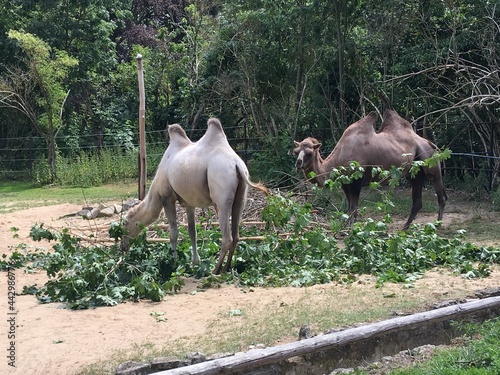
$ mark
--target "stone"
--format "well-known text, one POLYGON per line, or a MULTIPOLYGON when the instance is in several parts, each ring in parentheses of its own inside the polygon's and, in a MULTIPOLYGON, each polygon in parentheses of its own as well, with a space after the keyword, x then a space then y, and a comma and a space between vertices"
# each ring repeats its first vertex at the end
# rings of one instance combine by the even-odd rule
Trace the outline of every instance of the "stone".
POLYGON ((87 209, 83 209, 79 211, 78 210, 77 215, 81 216, 85 218, 87 217, 91 210, 87 209))
POLYGON ((173 369, 186 366, 190 364, 190 360, 181 360, 175 357, 159 357, 151 360, 150 363, 152 372, 156 372, 160 371, 173 369))
POLYGON ((206 361, 206 357, 204 354, 197 352, 195 352, 190 354, 186 357, 191 361, 191 364, 195 364, 204 362, 206 361))
POLYGON ((127 211, 131 208, 140 203, 140 200, 136 199, 137 198, 132 198, 123 203, 123 211, 127 211))
POLYGON ((99 216, 102 217, 110 217, 114 215, 115 213, 115 209, 112 207, 106 207, 102 209, 101 209, 99 213, 99 216))
POLYGON ((100 209, 97 207, 91 210, 87 216, 86 214, 86 219, 90 220, 95 219, 99 216, 100 212, 100 209))
POLYGON ((308 339, 312 337, 313 337, 311 331, 310 326, 306 324, 301 327, 299 331, 299 340, 308 339))
POLYGON ((353 368, 339 368, 330 373, 330 375, 350 374, 354 373, 355 371, 355 369, 353 368))
POLYGON ((433 304, 433 308, 436 309, 447 307, 467 302, 466 300, 462 299, 457 299, 453 300, 449 300, 437 302, 433 304))
POLYGON ((215 353, 214 355, 207 357, 207 361, 224 358, 232 356, 236 355, 235 354, 234 352, 227 352, 223 353, 215 353))
POLYGON ((496 287, 494 288, 490 288, 482 290, 479 290, 475 292, 475 296, 478 298, 482 299, 492 297, 500 296, 500 287, 496 287))
POLYGON ((131 362, 127 362, 120 364, 116 370, 116 375, 145 375, 150 374, 151 366, 149 363, 134 362, 130 361, 131 362))

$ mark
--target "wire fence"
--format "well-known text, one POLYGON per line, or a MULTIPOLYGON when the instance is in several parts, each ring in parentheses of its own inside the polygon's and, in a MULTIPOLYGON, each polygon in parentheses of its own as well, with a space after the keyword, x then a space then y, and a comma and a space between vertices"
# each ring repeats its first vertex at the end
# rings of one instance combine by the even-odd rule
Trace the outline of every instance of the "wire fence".
MULTIPOLYGON (((129 134, 129 139, 124 141, 122 136, 117 138, 116 134, 89 133, 89 134, 70 136, 57 136, 55 140, 58 152, 65 157, 76 159, 82 153, 90 154, 107 150, 122 151, 113 156, 117 159, 129 159, 131 154, 139 149, 138 134, 129 134)), ((45 137, 32 135, 27 137, 8 137, 0 138, 0 176, 6 176, 25 175, 37 159, 47 156, 47 146, 45 137)), ((249 137, 245 131, 243 137, 228 137, 228 141, 244 161, 248 162, 254 153, 263 151, 259 137, 249 137)), ((160 159, 168 145, 166 134, 165 130, 146 131, 146 146, 148 159, 156 160, 160 159)), ((230 134, 238 132, 243 127, 225 127, 225 131, 230 134)), ((195 133, 193 140, 198 140, 195 133)))
MULTIPOLYGON (((25 175, 36 158, 46 154, 47 150, 44 138, 39 136, 32 136, 28 137, 14 137, 0 138, 0 175, 25 175), (13 167, 6 170, 5 166, 25 166, 18 169, 13 167)), ((126 141, 116 142, 117 138, 115 134, 92 133, 78 136, 56 136, 57 149, 63 154, 69 155, 71 150, 75 157, 80 153, 88 153, 97 152, 106 149, 110 150, 127 149, 129 153, 117 154, 115 158, 130 158, 130 153, 139 148, 138 142, 126 141), (97 139, 101 145, 95 144, 97 139)), ((493 186, 494 180, 499 175, 500 157, 489 155, 479 152, 472 152, 464 153, 458 152, 450 154, 453 156, 443 165, 443 174, 449 174, 460 177, 464 172, 476 177, 481 173, 486 174, 490 185, 493 186)), ((229 143, 247 164, 255 153, 265 152, 262 140, 257 137, 251 137, 240 127, 226 127, 225 130, 227 134, 243 133, 243 137, 228 137, 229 143)), ((160 159, 168 144, 167 138, 164 130, 146 131, 148 158, 155 160, 160 159)), ((130 134, 130 139, 138 139, 137 135, 130 134)), ((290 149, 294 146, 291 139, 290 149)), ((197 140, 195 135, 192 140, 197 140)))

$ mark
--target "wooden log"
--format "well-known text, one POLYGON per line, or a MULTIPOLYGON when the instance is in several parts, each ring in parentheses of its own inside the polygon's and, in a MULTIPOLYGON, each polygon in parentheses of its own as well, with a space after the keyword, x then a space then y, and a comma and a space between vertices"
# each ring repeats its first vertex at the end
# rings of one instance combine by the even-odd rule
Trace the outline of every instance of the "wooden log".
MULTIPOLYGON (((81 231, 92 231, 109 230, 111 222, 106 224, 95 225, 83 227, 75 226, 75 228, 81 231)), ((241 222, 239 226, 264 226, 268 223, 260 221, 249 221, 245 222, 241 222)), ((166 230, 170 229, 168 223, 164 224, 153 224, 148 227, 150 230, 154 230, 156 228, 166 230)), ((331 229, 329 224, 316 222, 310 222, 311 227, 317 226, 321 226, 327 229, 331 229)), ((207 222, 199 224, 204 227, 215 226, 213 227, 219 226, 219 222, 213 222, 209 223, 207 222)), ((187 227, 187 224, 179 223, 179 226, 187 227)))
MULTIPOLYGON (((239 241, 262 241, 266 240, 267 236, 245 236, 239 238, 239 241)), ((169 243, 171 239, 167 238, 147 238, 146 240, 147 242, 156 243, 169 243)), ((281 233, 277 235, 284 238, 293 235, 293 233, 281 233)))
MULTIPOLYGON (((266 222, 256 221, 246 221, 248 222, 242 221, 244 222, 240 222, 240 227, 243 226, 262 226, 266 225, 266 222)), ((206 222, 200 223, 198 224, 204 227, 214 226, 220 226, 219 222, 217 221, 213 221, 215 222, 206 222)), ((156 227, 161 229, 168 230, 169 226, 167 222, 166 224, 153 224, 148 227, 150 228, 154 228, 156 227)), ((187 227, 187 223, 179 223, 178 225, 180 226, 187 227)))
POLYGON ((485 299, 414 314, 409 316, 399 317, 338 332, 315 337, 264 349, 255 349, 248 352, 175 369, 154 373, 158 375, 181 375, 241 374, 263 366, 282 362, 293 357, 303 356, 317 352, 335 349, 357 342, 397 331, 409 330, 423 324, 428 324, 453 319, 470 314, 492 309, 500 311, 500 297, 493 297, 485 299))
POLYGON ((168 238, 146 238, 146 242, 153 243, 170 243, 170 239, 168 238))

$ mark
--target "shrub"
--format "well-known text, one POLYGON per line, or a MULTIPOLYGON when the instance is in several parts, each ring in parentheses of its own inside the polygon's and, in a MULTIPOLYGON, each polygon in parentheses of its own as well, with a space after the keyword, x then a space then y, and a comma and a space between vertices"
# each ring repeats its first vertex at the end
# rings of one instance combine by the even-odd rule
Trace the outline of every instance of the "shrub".
POLYGON ((32 177, 33 181, 36 186, 42 186, 51 183, 51 176, 50 169, 47 158, 38 157, 34 162, 32 168, 32 177))
POLYGON ((500 211, 500 187, 498 187, 496 191, 492 192, 491 195, 492 204, 494 208, 496 211, 500 211))

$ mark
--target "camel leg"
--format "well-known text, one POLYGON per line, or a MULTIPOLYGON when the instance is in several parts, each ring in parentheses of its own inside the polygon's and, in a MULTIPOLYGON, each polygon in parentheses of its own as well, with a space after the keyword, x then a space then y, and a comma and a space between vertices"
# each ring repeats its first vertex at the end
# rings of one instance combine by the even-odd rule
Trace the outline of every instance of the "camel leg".
POLYGON ((196 265, 200 264, 200 260, 199 255, 197 251, 197 241, 196 236, 197 238, 195 219, 195 208, 193 207, 188 206, 186 209, 187 216, 188 222, 188 231, 190 238, 192 246, 192 265, 196 265))
POLYGON ((177 259, 177 250, 178 236, 179 232, 178 228, 176 215, 175 200, 169 199, 163 201, 164 211, 167 217, 168 222, 169 226, 170 238, 174 259, 177 259))
POLYGON ((224 268, 224 272, 227 272, 231 267, 231 263, 234 252, 237 245, 239 241, 239 224, 243 213, 246 197, 247 191, 247 187, 245 183, 240 181, 240 183, 236 192, 235 197, 232 208, 231 221, 232 238, 232 242, 230 246, 226 264, 224 268))
POLYGON ((434 189, 437 196, 439 208, 438 216, 438 220, 442 220, 445 206, 446 204, 445 202, 448 198, 442 181, 441 174, 441 170, 433 171, 432 170, 432 174, 427 175, 427 179, 432 183, 434 189))
POLYGON ((412 187, 412 205, 411 212, 408 219, 403 228, 404 230, 408 229, 410 225, 413 221, 422 207, 422 194, 423 186, 425 182, 425 175, 423 171, 419 171, 414 178, 410 178, 410 182, 412 187))
POLYGON ((229 207, 218 207, 218 213, 219 223, 221 231, 222 237, 221 250, 218 261, 214 269, 213 274, 219 274, 221 270, 224 260, 228 251, 232 247, 233 241, 230 229, 229 218, 229 214, 230 210, 229 207))
POLYGON ((231 263, 234 252, 236 247, 239 240, 239 220, 236 220, 234 215, 231 219, 232 235, 232 241, 229 248, 227 259, 226 263, 223 269, 223 272, 228 272, 231 268, 231 263))
POLYGON ((351 197, 349 187, 349 185, 342 185, 342 188, 346 197, 347 201, 347 212, 349 216, 348 219, 348 225, 350 226, 353 224, 354 220, 352 217, 351 212, 351 197))
POLYGON ((436 183, 433 182, 433 186, 435 190, 437 196, 439 208, 438 216, 438 220, 442 220, 446 203, 445 202, 447 199, 447 195, 443 185, 442 182, 436 183))
POLYGON ((348 221, 348 225, 351 226, 353 225, 357 218, 358 212, 359 198, 361 190, 362 184, 362 179, 358 179, 349 184, 346 184, 342 186, 348 202, 348 214, 349 216, 348 221))

